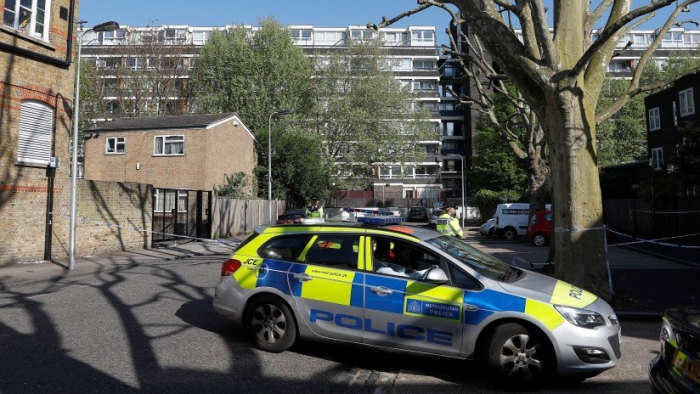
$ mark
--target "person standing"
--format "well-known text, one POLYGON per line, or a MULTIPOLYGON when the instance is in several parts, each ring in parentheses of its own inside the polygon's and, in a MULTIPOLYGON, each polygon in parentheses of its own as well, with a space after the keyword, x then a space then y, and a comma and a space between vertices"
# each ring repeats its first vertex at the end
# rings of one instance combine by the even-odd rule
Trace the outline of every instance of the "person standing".
POLYGON ((454 216, 456 212, 454 206, 443 206, 443 212, 437 219, 436 230, 444 234, 454 236, 458 238, 463 238, 463 230, 458 219, 454 216))
POLYGON ((306 209, 305 213, 307 218, 322 218, 323 216, 323 209, 320 205, 319 202, 319 198, 315 196, 314 195, 311 199, 311 203, 310 204, 306 209))

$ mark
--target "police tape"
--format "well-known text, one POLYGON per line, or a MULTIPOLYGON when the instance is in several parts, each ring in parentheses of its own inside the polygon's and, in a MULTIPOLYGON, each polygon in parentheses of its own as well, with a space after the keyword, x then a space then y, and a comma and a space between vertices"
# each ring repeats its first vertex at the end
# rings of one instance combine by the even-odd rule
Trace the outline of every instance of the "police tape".
POLYGON ((681 214, 696 213, 700 213, 700 211, 699 210, 679 211, 660 211, 640 210, 630 210, 630 212, 648 213, 655 214, 681 214))
MULTIPOLYGON (((115 223, 89 220, 86 218, 77 218, 76 222, 85 223, 90 223, 104 226, 110 229, 116 228, 151 234, 152 235, 160 235, 158 236, 190 240, 194 240, 203 242, 223 244, 229 246, 235 247, 241 242, 219 239, 212 239, 188 236, 169 233, 161 231, 155 231, 141 228, 134 226, 123 226, 115 223)), ((68 215, 55 215, 61 217, 71 217, 68 215)))
POLYGON ((685 249, 700 249, 700 246, 674 244, 662 242, 657 241, 665 240, 696 236, 700 235, 700 233, 691 234, 678 236, 667 237, 652 239, 645 239, 639 238, 626 234, 609 229, 607 230, 617 235, 631 238, 633 241, 630 242, 616 243, 608 246, 625 246, 637 244, 647 243, 655 245, 666 246, 674 248, 685 249))
POLYGON ((553 232, 571 232, 586 231, 590 231, 603 230, 606 228, 604 227, 584 228, 582 229, 569 229, 565 228, 555 227, 553 232))

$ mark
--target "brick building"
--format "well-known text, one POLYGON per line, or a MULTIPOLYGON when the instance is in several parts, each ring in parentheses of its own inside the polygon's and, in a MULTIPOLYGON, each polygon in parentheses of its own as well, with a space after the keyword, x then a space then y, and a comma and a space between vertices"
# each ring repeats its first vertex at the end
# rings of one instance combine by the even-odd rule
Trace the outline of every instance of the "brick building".
POLYGON ((28 8, 24 6, 25 2, 4 2, 0 7, 4 16, 3 24, 0 28, 0 140, 0 229, 0 265, 10 261, 51 259, 51 247, 56 245, 56 238, 62 238, 68 231, 67 217, 54 217, 70 200, 69 151, 74 75, 72 47, 76 38, 73 27, 74 17, 77 13, 77 1, 56 0, 49 3, 50 9, 43 10, 37 2, 28 8), (51 166, 56 157, 61 164, 56 168, 51 166))
MULTIPOLYGON (((47 260, 63 260, 68 257, 71 183, 70 168, 70 148, 73 112, 75 48, 78 39, 74 28, 79 4, 76 0, 55 0, 50 2, 7 1, 0 5, 3 21, 0 33, 0 160, 0 265, 47 260)), ((143 195, 152 195, 152 187, 141 185, 82 181, 75 185, 78 197, 77 214, 83 220, 77 226, 76 250, 82 255, 150 245, 150 233, 142 231, 123 230, 119 227, 95 226, 94 222, 109 221, 117 226, 138 223, 141 228, 150 228, 150 216, 141 214, 150 211, 151 199, 142 199, 143 195)))
POLYGON ((253 135, 235 114, 227 114, 188 115, 136 118, 126 118, 105 123, 95 128, 86 131, 85 152, 85 179, 150 184, 157 188, 211 191, 214 187, 226 184, 226 177, 242 171, 252 179, 256 161, 253 135))

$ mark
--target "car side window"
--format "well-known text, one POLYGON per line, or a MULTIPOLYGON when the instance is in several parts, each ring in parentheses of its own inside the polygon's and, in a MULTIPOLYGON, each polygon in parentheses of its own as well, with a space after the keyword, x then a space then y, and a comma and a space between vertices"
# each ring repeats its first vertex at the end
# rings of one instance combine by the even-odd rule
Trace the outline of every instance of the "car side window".
POLYGON ((306 254, 304 261, 310 264, 314 264, 334 267, 346 269, 357 269, 359 246, 359 235, 345 234, 321 234, 316 238, 306 254))
POLYGON ((407 277, 420 280, 423 276, 426 270, 434 266, 440 266, 440 262, 439 257, 411 243, 399 240, 383 237, 373 237, 373 271, 377 273, 395 276, 407 277))
POLYGON ((258 251, 259 255, 264 258, 293 261, 298 259, 307 245, 312 235, 310 234, 298 234, 296 235, 282 236, 274 238, 263 245, 258 251))
POLYGON ((480 290, 484 287, 480 282, 470 275, 466 273, 452 264, 448 264, 449 266, 449 274, 451 278, 452 285, 461 288, 469 290, 480 290))

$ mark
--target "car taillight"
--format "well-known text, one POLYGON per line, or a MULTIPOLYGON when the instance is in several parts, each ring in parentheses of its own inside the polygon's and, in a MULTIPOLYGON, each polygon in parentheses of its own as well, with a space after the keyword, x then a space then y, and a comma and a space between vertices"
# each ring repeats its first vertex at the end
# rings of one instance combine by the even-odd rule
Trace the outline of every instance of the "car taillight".
POLYGON ((222 265, 221 270, 221 276, 230 276, 234 273, 240 268, 242 264, 240 261, 234 259, 230 259, 225 261, 222 265))

